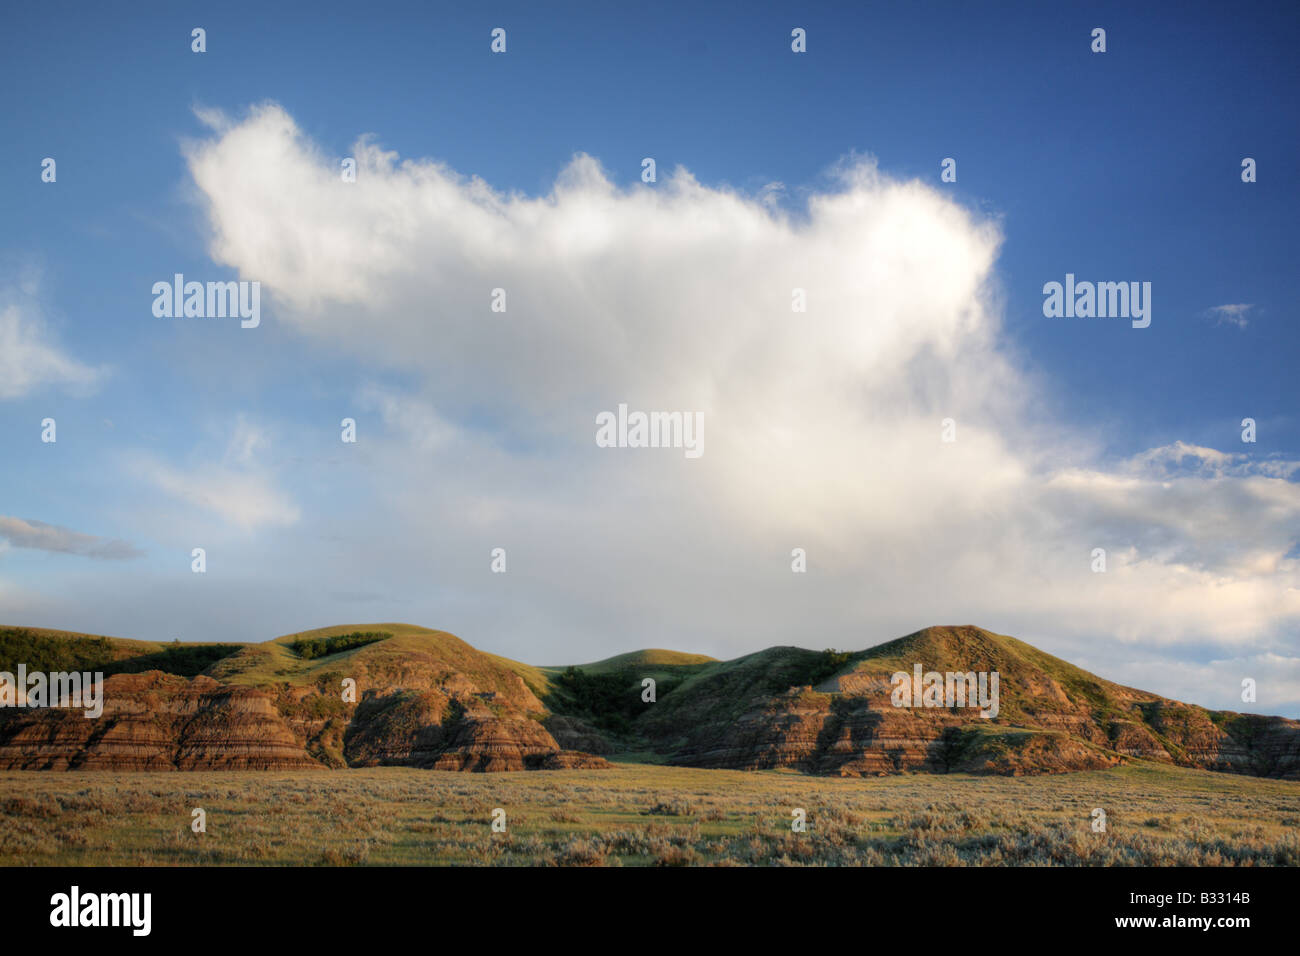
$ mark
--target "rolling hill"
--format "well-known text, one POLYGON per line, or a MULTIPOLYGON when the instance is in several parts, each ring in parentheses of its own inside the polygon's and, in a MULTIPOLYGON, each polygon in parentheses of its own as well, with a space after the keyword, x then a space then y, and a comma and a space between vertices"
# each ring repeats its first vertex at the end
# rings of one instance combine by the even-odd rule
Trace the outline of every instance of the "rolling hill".
POLYGON ((452 634, 404 624, 346 625, 292 634, 261 643, 164 644, 29 628, 0 628, 0 671, 75 670, 104 672, 104 713, 94 721, 73 710, 0 708, 0 769, 261 769, 398 765, 466 771, 609 767, 605 758, 733 769, 783 768, 844 776, 953 771, 1014 775, 1106 768, 1137 758, 1226 772, 1300 780, 1300 721, 1210 710, 1113 683, 1015 639, 970 626, 934 627, 855 653, 776 647, 728 661, 659 649, 631 652, 586 665, 535 667, 480 651, 452 634), (924 672, 999 674, 997 714, 987 719, 959 698, 932 706, 896 706, 891 676, 920 665, 924 672), (355 682, 355 699, 344 699, 345 681, 355 682))

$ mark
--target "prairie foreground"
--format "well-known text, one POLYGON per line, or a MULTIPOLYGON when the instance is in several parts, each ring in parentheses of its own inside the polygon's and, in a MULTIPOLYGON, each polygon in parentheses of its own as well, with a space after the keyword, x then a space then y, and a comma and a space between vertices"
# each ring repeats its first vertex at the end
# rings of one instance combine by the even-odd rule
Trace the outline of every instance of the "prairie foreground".
POLYGON ((620 763, 614 770, 463 774, 394 767, 335 771, 148 773, 74 772, 0 772, 0 865, 951 865, 1300 865, 1300 783, 1227 775, 1139 762, 1112 770, 1019 778, 921 774, 859 779, 817 778, 784 771, 745 772, 620 763), (206 833, 191 830, 196 808, 206 814, 206 833), (796 808, 806 812, 806 832, 792 831, 796 808), (496 809, 505 812, 505 832, 492 832, 496 809), (1095 809, 1105 812, 1105 832, 1094 832, 1095 809))

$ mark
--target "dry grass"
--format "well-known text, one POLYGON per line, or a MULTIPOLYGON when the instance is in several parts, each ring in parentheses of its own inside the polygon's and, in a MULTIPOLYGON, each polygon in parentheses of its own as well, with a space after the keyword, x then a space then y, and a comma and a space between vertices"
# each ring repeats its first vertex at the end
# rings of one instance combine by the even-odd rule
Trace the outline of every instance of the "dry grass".
POLYGON ((914 775, 858 780, 816 778, 785 772, 712 771, 628 764, 606 772, 569 771, 474 775, 391 768, 302 773, 0 773, 0 865, 422 865, 1300 865, 1300 784, 1138 764, 1116 770, 1027 778, 914 775), (207 811, 207 834, 191 833, 191 811, 198 806, 207 811), (507 811, 507 832, 492 833, 490 822, 497 806, 507 811), (807 833, 791 832, 792 809, 807 811, 807 833), (1092 810, 1106 810, 1107 833, 1092 832, 1092 810))

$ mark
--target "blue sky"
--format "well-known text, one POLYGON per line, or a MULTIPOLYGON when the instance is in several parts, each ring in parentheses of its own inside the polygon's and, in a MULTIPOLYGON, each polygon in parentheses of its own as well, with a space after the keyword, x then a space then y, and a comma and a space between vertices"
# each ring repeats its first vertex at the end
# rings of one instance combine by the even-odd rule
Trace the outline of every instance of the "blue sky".
MULTIPOLYGON (((861 646, 931 623, 975 623, 1010 632, 1128 683, 1224 706, 1234 701, 1214 668, 1281 673, 1270 712, 1300 713, 1294 556, 1296 474, 1296 251, 1300 14, 1293 4, 1178 4, 1176 15, 1119 4, 1066 4, 714 5, 709 9, 516 4, 466 11, 423 4, 313 5, 308 13, 261 4, 137 4, 11 7, 0 42, 1 302, 19 328, 80 368, 0 390, 0 515, 128 544, 137 557, 111 560, 36 546, 21 528, 0 555, 0 621, 154 638, 251 639, 351 620, 404 620, 455 630, 472 643, 533 662, 596 658, 648 643, 730 655, 773 643, 861 646), (705 189, 755 198, 775 182, 777 214, 804 222, 810 200, 837 192, 836 164, 870 162, 891 184, 917 181, 998 232, 992 266, 970 265, 988 302, 987 328, 970 344, 941 330, 904 359, 918 369, 948 342, 958 351, 906 386, 921 398, 902 415, 932 420, 927 400, 993 354, 967 406, 997 441, 965 466, 990 471, 1013 459, 1041 500, 1003 525, 965 526, 1027 497, 1000 484, 937 526, 894 527, 871 502, 857 520, 811 518, 842 573, 798 598, 762 577, 722 556, 760 539, 758 512, 798 513, 770 492, 713 524, 654 515, 655 500, 676 514, 720 514, 736 503, 722 471, 714 488, 643 492, 629 477, 622 506, 649 509, 644 530, 582 522, 569 511, 621 481, 567 437, 568 424, 622 400, 578 360, 556 380, 489 363, 451 392, 443 384, 483 356, 412 361, 411 343, 466 342, 382 323, 358 340, 345 331, 349 307, 363 326, 378 299, 303 305, 314 278, 287 266, 271 281, 257 238, 268 227, 240 204, 241 176, 290 197, 295 172, 242 165, 230 133, 268 101, 290 118, 304 159, 352 156, 363 133, 407 160, 434 160, 504 196, 548 197, 576 154, 592 156, 616 191, 637 191, 642 157, 655 156, 662 191, 679 164, 705 189), (1045 556, 1106 545, 1154 575, 1203 574, 1197 593, 1228 583, 1252 590, 1204 628, 1144 620, 1132 607, 1189 604, 1153 577, 1136 580, 1112 617, 1048 598, 1021 609, 976 601, 981 573, 1020 579, 1007 594, 1032 592, 1045 556), (149 287, 179 271, 197 279, 261 278, 266 294, 261 328, 155 319, 149 287), (1041 286, 1070 272, 1085 280, 1152 282, 1153 324, 1044 318, 1041 286), (923 551, 896 551, 900 578, 953 593, 931 603, 862 559, 891 541, 947 528, 966 561, 938 571, 923 551), (231 521, 239 506, 205 508, 203 492, 177 493, 205 475, 246 479, 255 498, 293 517, 231 521), (1146 468, 1136 502, 1162 487, 1155 469, 1184 482, 1168 518, 1135 520, 1106 490, 1146 468), (521 541, 506 580, 471 573, 494 541, 521 541), (574 575, 529 579, 529 568, 565 563, 545 547, 573 527, 574 575), (458 434, 454 449, 412 445, 410 421, 443 421, 458 434), (429 469, 398 489, 375 471, 405 454, 429 469), (1081 480, 1070 469, 1088 473, 1087 505, 1043 531, 1081 480), (207 577, 189 574, 189 542, 212 542, 207 577), (358 449, 339 444, 337 421, 350 413, 363 424, 358 449), (1181 442, 1200 450, 1189 459, 1137 456, 1181 442), (729 624, 724 598, 749 606, 755 622, 729 624), (38 443, 42 418, 58 420, 58 443, 38 443), (491 29, 507 29, 507 54, 489 52, 491 29), (791 28, 807 29, 808 53, 790 52, 791 28), (958 182, 939 182, 942 158, 957 159, 958 182), (633 579, 673 600, 641 603, 633 579), (587 567, 618 569, 620 583, 583 576, 587 567), (1107 53, 1089 51, 1092 28, 1107 29, 1107 53), (1258 442, 1241 443, 1241 418, 1257 420, 1258 442), (41 182, 40 161, 57 159, 57 183, 41 182), (207 53, 189 49, 194 26, 207 30, 207 53), (1240 181, 1245 156, 1257 159, 1258 182, 1240 181), (185 142, 210 150, 198 174, 185 142), (222 111, 228 125, 206 125, 195 111, 222 111), (781 614, 754 607, 756 593, 780 602, 781 614), (1205 507, 1207 532, 1181 523, 1205 507), (698 556, 667 572, 677 548, 698 556), (232 247, 214 250, 219 219, 232 247), (481 508, 482 524, 449 526, 481 508)), ((374 263, 365 281, 390 282, 411 326, 450 316, 443 288, 418 284, 439 262, 374 263)), ((542 246, 505 264, 522 276, 553 265, 542 246)), ((435 248, 446 223, 417 225, 409 254, 435 248)), ((306 194, 273 221, 303 222, 320 199, 306 194)), ((370 228, 391 214, 381 202, 340 228, 370 228)), ((663 253, 653 291, 679 283, 668 246, 663 253)), ((834 267, 848 289, 856 262, 844 250, 834 267)), ((852 492, 811 484, 807 495, 827 502, 852 492)), ((891 473, 922 467, 894 447, 891 473)))

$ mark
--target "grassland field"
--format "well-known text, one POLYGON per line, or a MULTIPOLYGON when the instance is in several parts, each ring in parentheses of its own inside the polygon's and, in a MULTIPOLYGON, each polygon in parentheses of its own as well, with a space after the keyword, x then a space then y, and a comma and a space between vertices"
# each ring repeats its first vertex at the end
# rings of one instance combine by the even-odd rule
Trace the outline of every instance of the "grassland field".
POLYGON ((1111 770, 1023 777, 914 774, 860 779, 814 777, 787 771, 728 771, 622 763, 612 770, 463 774, 394 767, 335 771, 146 773, 80 772, 0 772, 0 866, 197 865, 783 865, 918 865, 1119 866, 1128 865, 1263 866, 1300 864, 1300 784, 1138 762, 1111 770), (506 811, 506 832, 492 832, 491 821, 496 808, 506 811), (206 833, 190 829, 195 807, 206 813, 206 833), (795 808, 806 811, 807 832, 792 831, 795 808), (1093 831, 1095 808, 1106 811, 1106 832, 1093 831))

